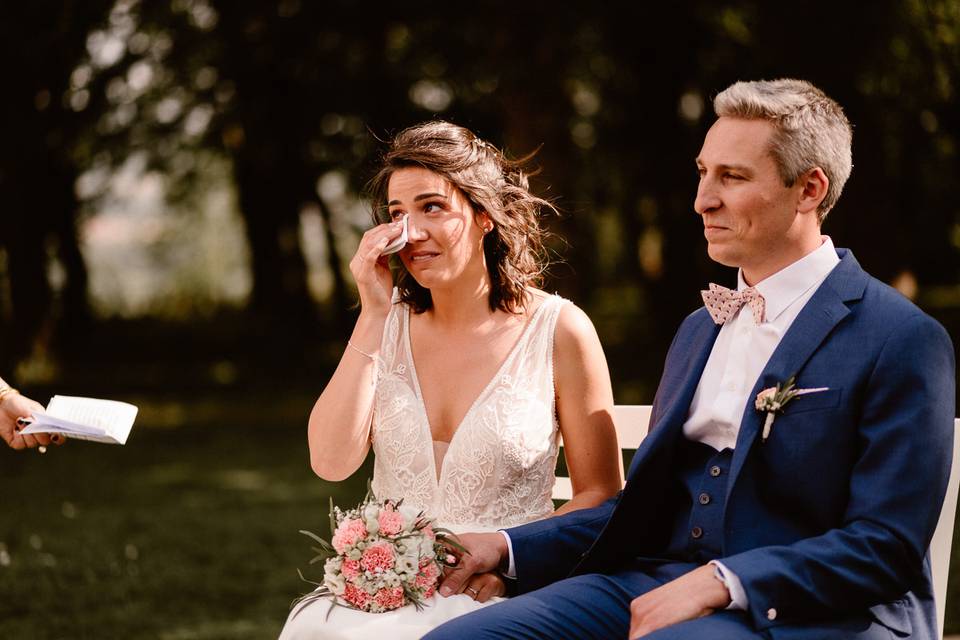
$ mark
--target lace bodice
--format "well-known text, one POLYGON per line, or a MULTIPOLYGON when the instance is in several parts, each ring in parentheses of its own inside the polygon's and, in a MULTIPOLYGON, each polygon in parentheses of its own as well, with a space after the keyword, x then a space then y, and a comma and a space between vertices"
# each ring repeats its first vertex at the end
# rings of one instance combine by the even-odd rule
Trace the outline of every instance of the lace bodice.
POLYGON ((411 352, 409 333, 410 307, 401 303, 394 304, 386 322, 380 355, 371 435, 375 459, 372 487, 378 497, 400 498, 421 508, 440 525, 458 531, 494 530, 544 518, 554 510, 551 498, 558 447, 558 435, 553 378, 553 341, 557 317, 566 300, 551 295, 536 309, 515 346, 485 389, 481 392, 458 426, 437 475, 432 437, 411 352))

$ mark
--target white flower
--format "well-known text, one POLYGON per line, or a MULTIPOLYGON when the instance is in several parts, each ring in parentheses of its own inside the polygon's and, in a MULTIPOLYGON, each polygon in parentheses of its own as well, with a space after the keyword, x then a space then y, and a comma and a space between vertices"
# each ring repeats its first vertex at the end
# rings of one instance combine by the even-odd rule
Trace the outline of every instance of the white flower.
POLYGON ((363 511, 363 521, 369 533, 374 535, 378 533, 380 528, 379 523, 380 506, 376 503, 372 503, 367 504, 363 511))
POLYGON ((330 591, 336 595, 341 595, 345 592, 346 581, 342 574, 338 573, 326 573, 324 577, 324 584, 330 591))
POLYGON ((428 536, 424 536, 420 541, 419 550, 419 555, 425 557, 432 557, 434 554, 434 543, 428 536))
POLYGON ((362 551, 356 548, 354 548, 349 550, 346 554, 347 557, 352 560, 359 560, 362 556, 362 551))
POLYGON ((338 556, 334 556, 326 560, 324 565, 325 573, 326 574, 340 573, 342 566, 343 561, 342 557, 338 556))
POLYGON ((407 575, 415 574, 418 571, 419 567, 418 557, 415 555, 405 554, 397 557, 395 564, 395 569, 397 573, 407 575))
MULTIPOLYGON (((411 562, 418 564, 421 554, 421 550, 419 544, 409 546, 404 556, 410 559, 411 562)), ((425 535, 421 540, 425 539, 425 535)))
POLYGON ((404 530, 408 531, 412 530, 413 526, 417 521, 420 515, 421 510, 413 506, 407 504, 403 504, 399 507, 399 511, 404 521, 404 530))
POLYGON ((392 570, 389 570, 383 573, 382 578, 383 583, 388 586, 393 587, 400 586, 401 580, 397 573, 392 570))

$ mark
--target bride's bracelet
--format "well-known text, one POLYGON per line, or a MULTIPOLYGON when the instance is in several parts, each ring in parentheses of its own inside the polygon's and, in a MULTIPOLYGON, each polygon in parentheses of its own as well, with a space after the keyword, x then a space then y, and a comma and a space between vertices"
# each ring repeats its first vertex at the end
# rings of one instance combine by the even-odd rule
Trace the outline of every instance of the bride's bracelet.
POLYGON ((348 339, 347 346, 360 354, 366 357, 375 363, 378 361, 377 356, 366 352, 362 350, 356 346, 348 339))
POLYGON ((374 371, 371 377, 371 387, 375 388, 377 383, 380 360, 377 356, 366 352, 357 347, 348 339, 347 346, 372 361, 374 365, 374 371))

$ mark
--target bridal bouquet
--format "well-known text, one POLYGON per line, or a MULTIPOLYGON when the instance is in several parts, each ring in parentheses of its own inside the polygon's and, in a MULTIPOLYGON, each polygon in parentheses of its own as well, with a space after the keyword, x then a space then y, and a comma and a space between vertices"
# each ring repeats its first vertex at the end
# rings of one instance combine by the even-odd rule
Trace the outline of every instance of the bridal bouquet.
POLYGON ((323 583, 314 583, 320 588, 294 601, 293 606, 304 606, 322 598, 331 598, 331 609, 342 601, 352 608, 373 613, 388 611, 412 603, 419 609, 423 602, 434 594, 442 573, 442 566, 453 566, 457 561, 448 548, 466 552, 453 538, 452 531, 435 527, 422 511, 392 499, 378 500, 368 488, 367 496, 356 508, 344 511, 331 504, 330 516, 332 539, 328 542, 308 531, 300 530, 320 546, 312 548, 317 554, 310 562, 325 560, 323 583))

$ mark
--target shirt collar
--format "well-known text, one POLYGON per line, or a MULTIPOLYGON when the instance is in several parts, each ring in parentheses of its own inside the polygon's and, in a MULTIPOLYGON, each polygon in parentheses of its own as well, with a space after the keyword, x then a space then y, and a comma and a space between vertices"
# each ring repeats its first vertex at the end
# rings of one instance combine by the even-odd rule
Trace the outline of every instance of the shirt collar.
MULTIPOLYGON (((812 287, 822 282, 840 261, 830 236, 822 236, 822 244, 815 250, 757 284, 754 288, 765 298, 765 321, 774 321, 786 309, 812 287)), ((748 287, 743 277, 742 270, 738 270, 738 291, 748 287)))

